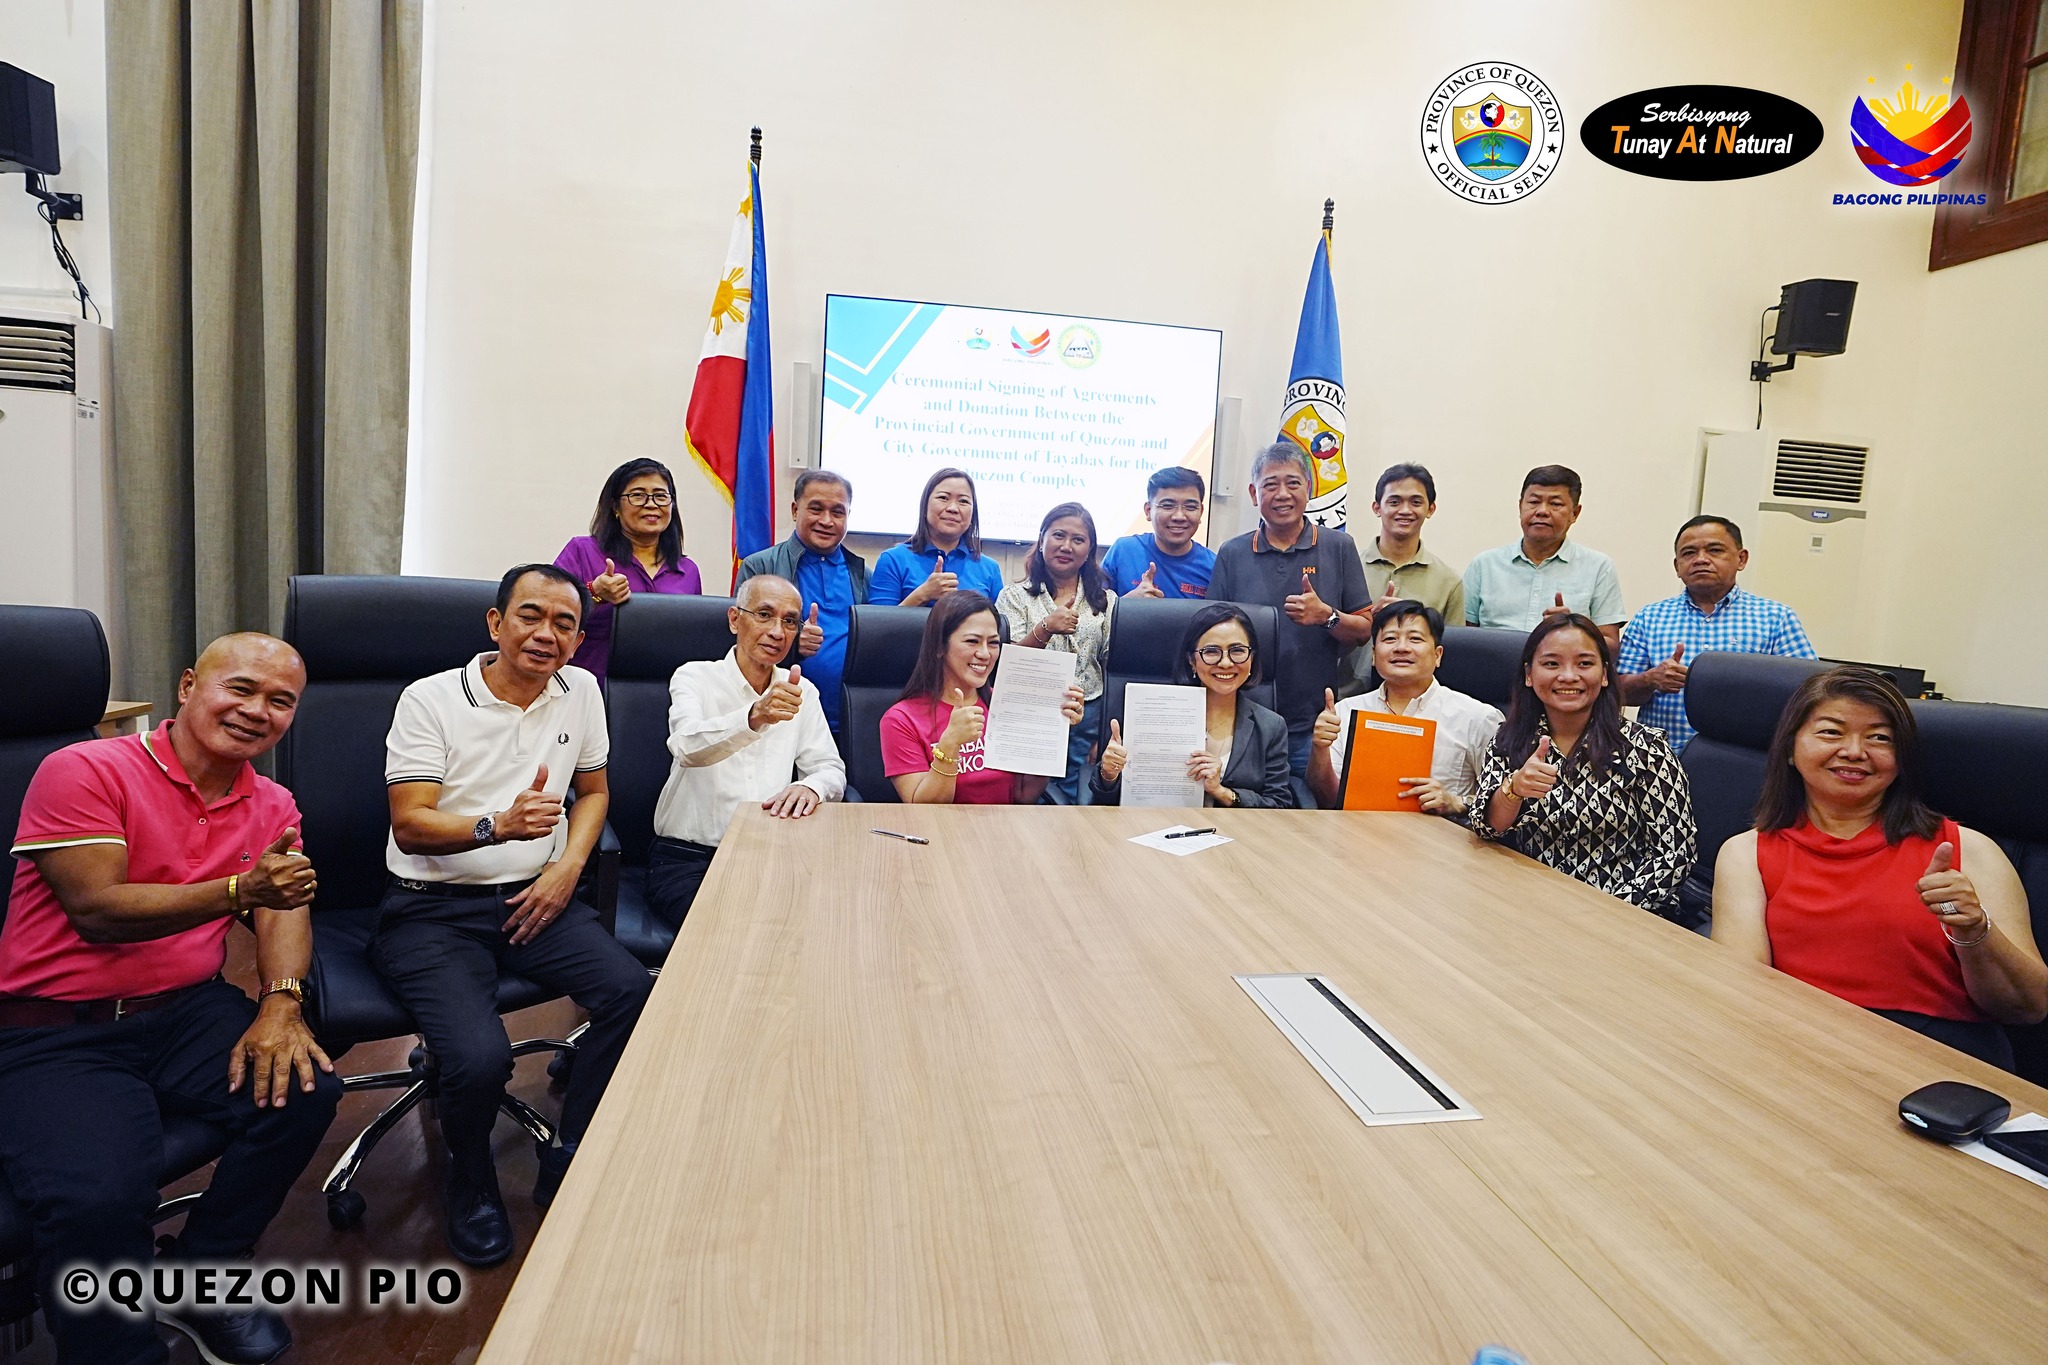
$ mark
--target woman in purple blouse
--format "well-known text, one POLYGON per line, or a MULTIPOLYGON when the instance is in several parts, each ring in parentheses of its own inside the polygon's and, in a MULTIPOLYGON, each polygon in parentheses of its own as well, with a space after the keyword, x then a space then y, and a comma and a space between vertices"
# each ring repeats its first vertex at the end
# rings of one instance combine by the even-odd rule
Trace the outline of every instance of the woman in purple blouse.
POLYGON ((670 469, 656 460, 641 458, 622 464, 606 479, 588 534, 568 541, 554 563, 588 585, 593 601, 583 643, 570 662, 589 670, 601 682, 606 678, 615 607, 628 601, 634 592, 701 594, 699 567, 682 552, 682 529, 675 515, 675 489, 670 469))

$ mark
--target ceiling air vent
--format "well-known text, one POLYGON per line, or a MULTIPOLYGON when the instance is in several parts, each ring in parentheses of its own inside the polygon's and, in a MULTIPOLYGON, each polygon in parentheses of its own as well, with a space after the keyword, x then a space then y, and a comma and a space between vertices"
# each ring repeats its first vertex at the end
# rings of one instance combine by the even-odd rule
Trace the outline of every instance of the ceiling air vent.
POLYGON ((1857 504, 1862 502, 1869 448, 1855 445, 1786 438, 1778 440, 1771 476, 1771 490, 1774 497, 1810 502, 1857 504))
POLYGON ((74 332, 73 327, 0 315, 0 387, 37 389, 69 392, 75 390, 74 332))

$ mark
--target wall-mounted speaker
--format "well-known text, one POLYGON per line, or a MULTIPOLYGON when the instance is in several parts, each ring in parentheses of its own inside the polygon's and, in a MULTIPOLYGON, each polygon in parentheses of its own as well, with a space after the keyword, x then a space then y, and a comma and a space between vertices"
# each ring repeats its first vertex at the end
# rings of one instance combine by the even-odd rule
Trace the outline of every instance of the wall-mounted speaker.
POLYGON ((61 168, 53 84, 9 64, 0 62, 0 172, 30 171, 53 177, 61 168))
POLYGON ((1779 316, 1770 351, 1780 356, 1805 355, 1814 356, 1837 355, 1845 351, 1857 289, 1856 281, 1813 278, 1782 286, 1779 316))

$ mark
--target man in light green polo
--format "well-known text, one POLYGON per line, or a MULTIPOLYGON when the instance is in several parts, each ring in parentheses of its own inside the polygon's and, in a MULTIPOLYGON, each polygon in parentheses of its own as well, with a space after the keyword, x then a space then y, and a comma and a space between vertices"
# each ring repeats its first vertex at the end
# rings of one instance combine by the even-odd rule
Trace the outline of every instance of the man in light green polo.
MULTIPOLYGON (((1429 554, 1422 544, 1422 526, 1436 511, 1436 488, 1431 471, 1418 463, 1396 463, 1378 477, 1373 505, 1381 530, 1373 540, 1361 543, 1360 553, 1375 609, 1397 600, 1415 600, 1438 611, 1448 623, 1465 623, 1465 588, 1461 572, 1429 554)), ((1346 656, 1347 682, 1342 690, 1348 698, 1372 687, 1372 646, 1368 644, 1346 656)))

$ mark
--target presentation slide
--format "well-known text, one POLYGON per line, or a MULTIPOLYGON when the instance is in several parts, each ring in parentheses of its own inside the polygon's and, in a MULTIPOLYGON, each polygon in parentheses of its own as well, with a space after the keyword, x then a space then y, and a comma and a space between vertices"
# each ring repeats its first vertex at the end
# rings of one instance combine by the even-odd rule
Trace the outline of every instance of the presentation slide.
POLYGON ((1079 501, 1092 512, 1104 544, 1139 524, 1146 480, 1154 469, 1183 464, 1210 478, 1222 332, 1208 329, 828 294, 826 307, 821 464, 854 481, 851 531, 905 537, 915 529, 918 496, 931 471, 948 465, 969 471, 977 484, 982 535, 987 540, 1032 541, 1045 512, 1058 502, 1079 501))

